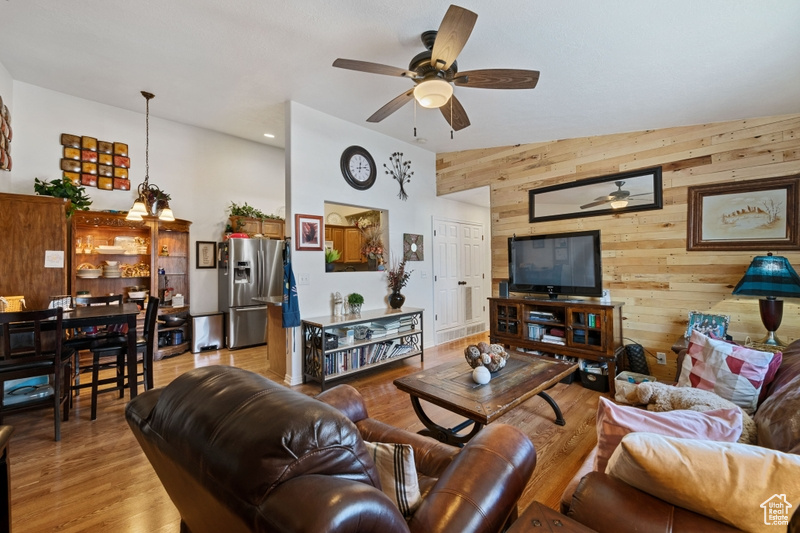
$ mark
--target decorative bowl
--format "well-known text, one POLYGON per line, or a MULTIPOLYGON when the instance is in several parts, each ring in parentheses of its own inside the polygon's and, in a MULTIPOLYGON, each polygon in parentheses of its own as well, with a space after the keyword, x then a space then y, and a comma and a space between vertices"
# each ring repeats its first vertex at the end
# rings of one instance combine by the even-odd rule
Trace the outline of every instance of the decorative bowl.
POLYGON ((175 316, 168 315, 161 317, 166 326, 171 327, 176 327, 184 324, 186 318, 175 316))
POLYGON ((502 345, 482 342, 475 345, 469 345, 464 352, 466 361, 473 369, 482 366, 486 367, 492 373, 497 372, 505 366, 508 356, 502 345))

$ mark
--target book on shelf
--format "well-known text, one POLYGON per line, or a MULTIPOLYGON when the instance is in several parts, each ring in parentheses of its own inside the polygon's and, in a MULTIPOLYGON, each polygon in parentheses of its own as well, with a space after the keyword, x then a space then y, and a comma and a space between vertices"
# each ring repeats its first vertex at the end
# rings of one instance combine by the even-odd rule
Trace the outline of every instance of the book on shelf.
POLYGON ((543 342, 564 345, 565 341, 563 337, 560 337, 547 334, 543 334, 541 340, 543 342))

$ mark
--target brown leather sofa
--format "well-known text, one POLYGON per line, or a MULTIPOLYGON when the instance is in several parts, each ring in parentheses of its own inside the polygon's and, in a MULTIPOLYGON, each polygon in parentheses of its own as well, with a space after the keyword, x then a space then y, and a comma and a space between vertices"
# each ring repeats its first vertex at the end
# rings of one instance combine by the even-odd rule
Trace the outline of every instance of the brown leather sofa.
MULTIPOLYGON (((562 512, 588 527, 602 533, 699 532, 731 532, 739 530, 700 514, 675 506, 628 485, 603 473, 593 472, 583 475, 587 470, 591 470, 592 454, 579 472, 580 480, 573 494, 566 493, 562 501, 562 512)), ((792 343, 783 353, 783 361, 777 372, 774 380, 768 386, 766 399, 761 403, 754 417, 758 428, 758 444, 784 452, 800 454, 800 340, 792 343)), ((795 511, 789 531, 800 531, 800 513, 795 511)), ((724 487, 714 486, 714 490, 724 490, 724 487)))
POLYGON ((313 399, 251 372, 232 367, 214 366, 194 369, 178 377, 165 388, 147 391, 128 403, 125 418, 181 515, 181 531, 194 532, 394 532, 499 532, 516 514, 516 504, 535 468, 536 452, 529 438, 511 426, 496 423, 485 428, 461 450, 370 419, 359 393, 351 387, 342 384, 313 399), (362 440, 412 444, 423 500, 407 523, 392 501, 380 489, 376 468, 362 440))

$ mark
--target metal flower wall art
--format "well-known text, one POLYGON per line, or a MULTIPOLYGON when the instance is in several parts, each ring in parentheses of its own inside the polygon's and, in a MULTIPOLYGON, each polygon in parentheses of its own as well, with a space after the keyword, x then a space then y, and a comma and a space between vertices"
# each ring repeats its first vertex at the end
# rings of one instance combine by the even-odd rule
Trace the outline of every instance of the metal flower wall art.
POLYGON ((390 162, 391 166, 384 163, 386 170, 385 172, 393 177, 399 183, 400 189, 398 196, 401 200, 407 200, 408 196, 404 188, 405 184, 410 182, 410 178, 415 173, 410 169, 411 161, 403 161, 403 153, 399 152, 395 152, 390 157, 390 162))

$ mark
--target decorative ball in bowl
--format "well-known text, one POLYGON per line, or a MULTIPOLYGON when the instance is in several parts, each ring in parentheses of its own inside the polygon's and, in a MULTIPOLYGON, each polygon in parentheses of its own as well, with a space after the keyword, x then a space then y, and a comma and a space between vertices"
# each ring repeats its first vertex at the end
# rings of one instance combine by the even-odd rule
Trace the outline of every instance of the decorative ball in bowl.
POLYGON ((481 342, 476 345, 469 345, 464 352, 466 361, 473 369, 481 366, 485 367, 492 373, 496 372, 505 367, 508 355, 500 344, 489 344, 485 342, 481 342))

